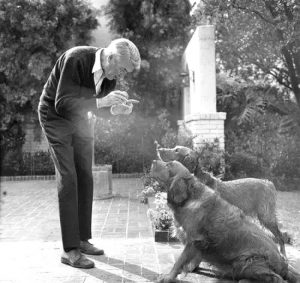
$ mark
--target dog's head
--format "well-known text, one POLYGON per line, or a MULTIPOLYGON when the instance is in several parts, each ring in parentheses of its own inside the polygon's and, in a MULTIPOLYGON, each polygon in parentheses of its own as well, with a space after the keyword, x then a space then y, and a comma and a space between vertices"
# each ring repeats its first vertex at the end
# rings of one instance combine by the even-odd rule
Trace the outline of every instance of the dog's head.
POLYGON ((157 150, 162 160, 167 162, 176 160, 183 164, 189 171, 193 173, 195 170, 198 163, 198 154, 193 150, 187 147, 181 146, 177 146, 173 148, 166 148, 158 147, 157 150))
POLYGON ((188 199, 189 195, 188 188, 194 182, 193 176, 185 166, 179 162, 175 161, 165 162, 161 160, 154 160, 151 167, 150 174, 151 176, 166 185, 168 190, 168 201, 170 204, 181 205, 184 201, 188 199))

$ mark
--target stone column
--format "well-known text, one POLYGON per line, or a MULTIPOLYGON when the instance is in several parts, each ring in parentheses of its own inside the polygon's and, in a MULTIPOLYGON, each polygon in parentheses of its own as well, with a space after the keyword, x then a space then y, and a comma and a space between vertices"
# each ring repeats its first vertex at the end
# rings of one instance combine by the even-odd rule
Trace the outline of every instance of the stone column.
POLYGON ((220 147, 224 149, 224 121, 226 118, 226 113, 216 111, 216 80, 215 51, 214 26, 210 25, 198 26, 193 35, 184 53, 183 60, 184 71, 189 75, 189 88, 185 87, 183 91, 184 93, 184 114, 183 121, 178 122, 179 127, 184 122, 185 126, 189 129, 196 138, 194 140, 194 146, 199 147, 206 142, 212 142, 217 138, 220 143, 220 147))

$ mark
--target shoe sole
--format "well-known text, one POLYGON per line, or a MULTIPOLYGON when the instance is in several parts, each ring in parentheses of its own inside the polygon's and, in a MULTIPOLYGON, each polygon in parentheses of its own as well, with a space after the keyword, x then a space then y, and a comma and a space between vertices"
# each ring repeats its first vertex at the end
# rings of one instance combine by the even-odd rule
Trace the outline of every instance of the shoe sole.
POLYGON ((91 255, 100 255, 98 256, 103 255, 104 255, 104 251, 99 251, 101 252, 95 253, 89 252, 82 249, 80 249, 80 252, 84 254, 91 255))
POLYGON ((64 258, 61 258, 61 263, 68 265, 72 267, 86 269, 90 269, 95 267, 95 265, 96 264, 92 263, 89 265, 87 265, 83 266, 75 263, 71 263, 68 259, 64 258))

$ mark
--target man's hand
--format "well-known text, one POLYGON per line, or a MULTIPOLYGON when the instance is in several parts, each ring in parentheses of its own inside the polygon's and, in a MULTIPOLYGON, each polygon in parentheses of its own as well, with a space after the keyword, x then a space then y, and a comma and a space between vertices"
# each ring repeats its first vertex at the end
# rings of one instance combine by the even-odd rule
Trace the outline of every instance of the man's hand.
POLYGON ((124 115, 128 115, 132 112, 133 104, 131 102, 127 102, 127 104, 120 104, 114 105, 112 106, 110 111, 112 115, 118 115, 122 114, 124 115))
POLYGON ((118 90, 117 90, 110 92, 108 95, 102 98, 98 98, 97 101, 97 108, 109 107, 113 105, 119 104, 126 103, 128 96, 127 92, 118 90))

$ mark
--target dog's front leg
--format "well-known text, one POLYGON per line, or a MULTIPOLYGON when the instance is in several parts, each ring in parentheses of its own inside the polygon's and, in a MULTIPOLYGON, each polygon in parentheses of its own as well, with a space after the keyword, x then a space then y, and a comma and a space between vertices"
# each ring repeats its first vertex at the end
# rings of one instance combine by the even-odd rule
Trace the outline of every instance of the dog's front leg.
POLYGON ((175 263, 173 267, 169 273, 161 276, 158 281, 160 283, 167 283, 176 282, 176 278, 178 274, 180 274, 183 270, 187 270, 185 268, 191 261, 196 259, 196 260, 199 264, 201 261, 200 257, 201 257, 200 251, 197 249, 193 243, 188 243, 185 247, 183 251, 175 263))

